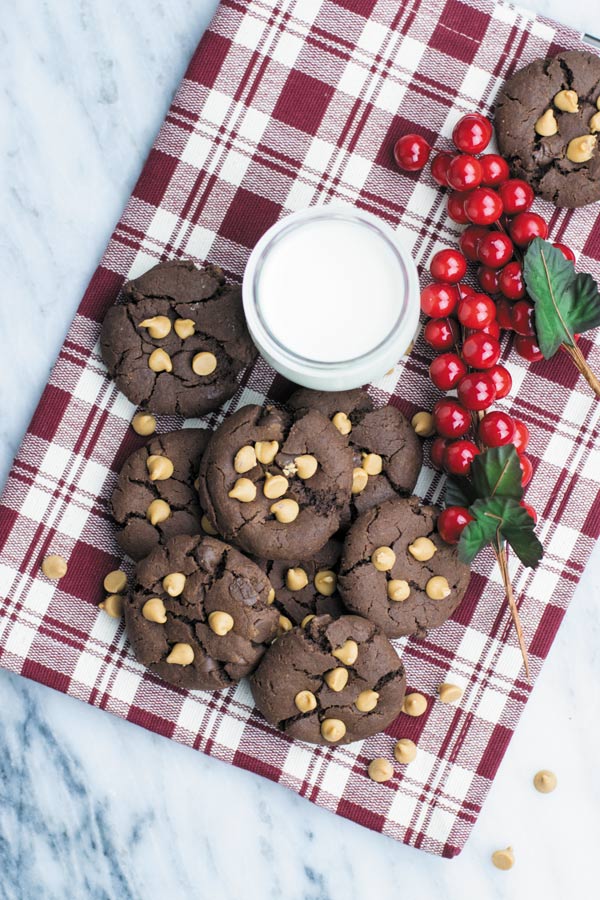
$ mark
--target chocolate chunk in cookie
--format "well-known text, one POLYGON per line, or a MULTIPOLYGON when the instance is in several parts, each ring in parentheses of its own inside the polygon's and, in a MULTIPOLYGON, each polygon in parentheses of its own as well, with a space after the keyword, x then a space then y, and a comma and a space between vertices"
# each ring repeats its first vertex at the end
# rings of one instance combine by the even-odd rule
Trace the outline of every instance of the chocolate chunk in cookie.
POLYGON ((418 498, 394 499, 366 512, 358 518, 346 536, 337 586, 348 610, 371 619, 389 638, 412 634, 423 635, 428 630, 439 626, 449 618, 462 600, 469 582, 470 568, 459 560, 456 548, 443 543, 436 530, 437 509, 421 504, 418 498))
POLYGON ((301 389, 292 394, 288 402, 291 409, 299 410, 316 409, 331 420, 338 430, 348 441, 353 453, 353 476, 352 491, 342 515, 342 526, 347 527, 361 513, 398 495, 409 495, 414 488, 422 465, 422 450, 421 443, 407 419, 397 408, 391 405, 375 409, 369 395, 361 389, 341 392, 330 392, 301 389))
POLYGON ((279 613, 269 602, 271 584, 258 566, 229 545, 210 537, 177 536, 155 550, 137 566, 135 587, 124 605, 127 632, 138 660, 169 683, 191 690, 217 690, 233 684, 252 671, 277 633, 279 613))
POLYGON ((214 433, 207 447, 200 470, 199 492, 201 504, 220 535, 261 559, 307 559, 317 553, 340 527, 340 517, 350 491, 352 474, 352 455, 346 441, 323 415, 316 411, 293 415, 286 411, 252 405, 242 408, 226 419, 214 433))
POLYGON ((292 737, 317 744, 336 745, 363 739, 384 730, 401 712, 406 685, 404 667, 393 646, 374 624, 358 616, 346 615, 334 620, 329 616, 315 617, 303 628, 296 628, 280 637, 265 654, 250 682, 256 705, 268 722, 292 737))
POLYGON ((505 83, 498 96, 495 122, 500 152, 508 159, 513 174, 527 181, 539 195, 561 207, 578 207, 600 200, 600 149, 597 142, 597 134, 600 130, 600 59, 595 53, 584 51, 568 51, 551 58, 539 59, 520 70, 505 83))
POLYGON ((136 561, 146 556, 158 545, 179 534, 196 534, 200 532, 202 514, 195 484, 200 464, 210 433, 203 429, 184 429, 156 436, 145 446, 133 452, 126 460, 121 470, 111 499, 113 516, 120 529, 116 538, 124 551, 136 561))
POLYGON ((240 372, 255 359, 257 352, 248 333, 243 312, 240 286, 226 283, 222 270, 215 266, 198 269, 191 262, 173 261, 160 264, 124 286, 125 302, 110 308, 104 320, 101 337, 102 355, 110 375, 128 399, 152 412, 164 414, 179 414, 185 417, 200 416, 219 407, 236 392, 240 372))

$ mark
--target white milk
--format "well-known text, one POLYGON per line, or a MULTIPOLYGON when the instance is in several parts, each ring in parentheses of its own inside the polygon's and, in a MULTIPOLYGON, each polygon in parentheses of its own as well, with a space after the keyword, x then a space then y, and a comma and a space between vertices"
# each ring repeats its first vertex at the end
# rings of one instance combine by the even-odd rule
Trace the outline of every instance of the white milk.
POLYGON ((413 261, 400 245, 396 234, 382 221, 362 211, 331 206, 315 208, 291 215, 277 223, 265 234, 252 253, 244 277, 244 306, 251 335, 261 352, 274 368, 295 382, 318 389, 338 390, 357 386, 381 376, 399 359, 412 339, 417 326, 419 309, 417 276, 413 261))

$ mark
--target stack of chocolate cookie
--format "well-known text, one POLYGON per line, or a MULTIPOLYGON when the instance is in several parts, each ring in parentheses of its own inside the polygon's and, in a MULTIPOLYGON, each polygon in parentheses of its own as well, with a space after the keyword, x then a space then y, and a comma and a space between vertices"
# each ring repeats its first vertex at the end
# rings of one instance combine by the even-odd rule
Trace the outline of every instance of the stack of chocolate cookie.
MULTIPOLYGON (((248 675, 258 708, 269 722, 294 737, 321 744, 340 744, 363 738, 384 729, 401 711, 405 688, 404 667, 388 638, 422 633, 446 621, 461 600, 470 574, 452 547, 442 543, 435 529, 436 511, 411 496, 422 464, 420 440, 400 411, 392 405, 377 410, 364 390, 333 393, 302 390, 293 393, 284 407, 246 405, 227 417, 214 432, 191 428, 154 437, 125 461, 112 496, 120 546, 138 562, 135 585, 123 607, 128 631, 137 658, 166 681, 188 689, 211 690, 228 687, 248 675)), ((101 345, 109 371, 125 394, 149 412, 200 416, 233 396, 240 371, 256 356, 244 323, 238 288, 226 284, 219 269, 176 262, 161 265, 125 287, 125 302, 111 309, 105 321, 101 345)))

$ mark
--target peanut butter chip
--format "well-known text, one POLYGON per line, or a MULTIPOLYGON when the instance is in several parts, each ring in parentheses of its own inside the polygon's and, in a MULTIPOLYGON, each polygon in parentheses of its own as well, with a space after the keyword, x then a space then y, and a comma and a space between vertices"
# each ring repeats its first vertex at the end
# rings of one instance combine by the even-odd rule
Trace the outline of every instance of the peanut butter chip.
POLYGON ((122 570, 114 570, 106 575, 103 582, 103 586, 106 592, 115 594, 123 592, 127 586, 127 575, 122 570))
POLYGON ((175 320, 173 327, 176 333, 180 339, 184 340, 191 336, 195 333, 195 322, 191 319, 187 319, 179 318, 175 320))
POLYGON ((294 458, 294 462, 297 474, 299 478, 304 480, 312 478, 318 469, 318 461, 313 455, 306 454, 294 458))
POLYGON ((208 620, 209 626, 213 632, 219 636, 223 636, 233 629, 234 623, 233 617, 229 613, 221 611, 214 611, 209 614, 208 620))
POLYGON ((376 758, 369 763, 368 770, 369 777, 374 781, 378 783, 383 783, 389 780, 393 777, 393 766, 391 762, 384 758, 376 758))
POLYGON ((495 867, 501 870, 508 870, 513 867, 515 860, 513 851, 511 847, 507 847, 507 848, 495 851, 492 855, 492 862, 495 867))
POLYGON ((278 453, 279 447, 279 443, 276 441, 259 441, 255 443, 255 452, 257 460, 264 465, 268 465, 272 463, 278 453))
POLYGON ((460 699, 463 694, 463 689, 457 685, 449 683, 444 683, 439 686, 438 690, 439 698, 442 703, 452 703, 460 699))
POLYGON ((236 454, 234 460, 234 468, 237 474, 243 474, 251 470, 256 466, 257 460, 255 450, 251 445, 245 445, 236 454))
POLYGON ((184 667, 190 665, 194 659, 194 651, 190 644, 184 643, 175 643, 165 661, 170 664, 175 664, 184 667))
POLYGON ((170 356, 162 348, 158 348, 151 353, 148 359, 148 365, 151 370, 157 373, 164 372, 171 373, 173 368, 170 356))
POLYGON ((387 594, 389 599, 393 601, 400 602, 406 600, 410 595, 410 587, 407 581, 402 579, 392 579, 387 582, 387 594))
POLYGON ((561 111, 569 113, 578 113, 578 94, 573 90, 561 90, 554 96, 554 105, 561 111))
POLYGON ((338 412, 332 417, 331 421, 338 431, 344 436, 349 434, 352 429, 352 424, 346 413, 342 412, 338 412))
POLYGON ((155 526, 167 520, 171 514, 171 509, 168 503, 161 499, 156 499, 151 502, 146 511, 146 515, 151 524, 155 526))
POLYGON ((285 576, 286 587, 291 591, 296 591, 301 590, 307 586, 308 582, 308 576, 304 569, 300 568, 289 568, 285 576))
POLYGON ((375 476, 381 473, 383 469, 383 461, 381 456, 376 453, 367 453, 363 455, 362 462, 362 468, 366 471, 369 476, 375 476))
POLYGON ((300 712, 304 713, 309 712, 315 709, 317 705, 317 701, 315 696, 311 691, 305 690, 300 692, 295 696, 294 701, 295 705, 300 712))
POLYGON ((278 620, 279 628, 283 633, 293 630, 293 624, 291 620, 287 617, 283 615, 280 615, 278 620))
POLYGON ((599 95, 596 101, 596 106, 600 111, 600 95, 599 95))
POLYGON ((353 468, 351 493, 354 495, 360 494, 366 488, 369 477, 367 472, 361 467, 353 468))
POLYGON ((174 466, 172 461, 166 457, 158 455, 151 455, 147 458, 146 462, 149 475, 151 481, 166 480, 173 476, 174 466))
POLYGON ((325 718, 321 724, 321 735, 328 742, 333 743, 342 739, 346 733, 346 727, 343 721, 335 718, 325 718))
POLYGON ((404 738, 397 741, 394 748, 394 756, 397 762, 401 764, 407 764, 411 762, 416 758, 417 748, 415 744, 411 739, 404 738))
POLYGON ((432 436, 435 432, 435 428, 432 414, 427 411, 419 411, 411 418, 411 424, 416 434, 424 438, 432 436))
POLYGON ((112 618, 116 619, 121 618, 123 609, 123 597, 119 594, 110 594, 106 599, 99 604, 99 608, 108 614, 112 618))
POLYGON ((596 147, 597 139, 595 135, 588 134, 577 137, 571 140, 567 147, 566 155, 569 160, 575 163, 583 163, 588 161, 592 158, 595 147, 596 147))
POLYGON ((271 505, 270 510, 279 523, 288 524, 294 521, 299 516, 299 505, 295 500, 289 499, 282 499, 271 505))
POLYGON ((342 667, 338 667, 325 673, 324 680, 330 689, 335 692, 340 692, 345 688, 348 682, 348 670, 342 667))
POLYGON ((442 576, 434 576, 428 580, 425 589, 426 593, 429 598, 435 600, 443 600, 451 594, 451 590, 446 578, 442 576))
POLYGON ((164 624, 167 620, 165 604, 162 599, 158 597, 154 597, 145 602, 142 608, 142 615, 146 620, 160 624, 164 624))
POLYGON ((350 666, 354 664, 358 656, 358 645, 353 639, 347 639, 343 645, 332 652, 332 655, 346 665, 350 666))
POLYGON ((218 533, 216 529, 215 529, 206 515, 203 515, 201 519, 201 526, 204 532, 211 536, 216 536, 218 533))
POLYGON ((276 597, 275 590, 271 587, 268 593, 267 598, 267 605, 272 605, 276 597))
POLYGON ((131 424, 134 431, 141 436, 148 436, 156 431, 156 420, 153 415, 146 413, 137 413, 133 418, 131 424))
POLYGON ((396 560, 396 556, 391 547, 382 546, 377 548, 373 553, 371 557, 371 562, 377 570, 383 572, 391 570, 396 560))
POLYGON ((183 592, 186 582, 186 576, 180 572, 173 572, 175 573, 170 573, 163 578, 162 583, 163 588, 167 594, 172 597, 180 596, 183 592))
POLYGON ((369 712, 375 709, 377 705, 379 697, 379 693, 373 690, 368 689, 361 692, 358 696, 355 702, 356 708, 361 712, 369 712))
POLYGON ((551 136, 558 133, 558 124, 552 109, 547 109, 540 118, 539 117, 534 126, 535 132, 541 136, 551 136))
POLYGON ((256 484, 247 478, 242 477, 237 479, 233 487, 228 493, 229 497, 245 503, 254 501, 257 494, 256 484))
POLYGON ((146 328, 150 336, 155 339, 161 339, 167 336, 171 330, 171 323, 168 317, 159 315, 148 319, 146 319, 139 323, 140 327, 146 328))
POLYGON ((300 624, 302 628, 306 628, 310 621, 315 618, 315 614, 309 614, 303 618, 300 624))
POLYGON ((318 593, 327 597, 332 596, 336 589, 337 585, 337 576, 332 570, 321 570, 314 576, 314 586, 318 593))
POLYGON ((590 133, 594 134, 595 133, 600 132, 600 112, 596 112, 591 118, 589 123, 589 127, 590 133))
POLYGON ((265 481, 263 487, 263 494, 269 499, 276 499, 283 496, 287 491, 289 487, 288 479, 281 475, 273 475, 268 472, 265 475, 265 481))
POLYGON ((402 711, 410 716, 415 717, 421 716, 427 710, 427 701, 424 695, 416 691, 405 696, 402 706, 402 711))
POLYGON ((196 354, 192 360, 192 369, 194 373, 200 376, 207 376, 213 373, 217 367, 217 361, 216 357, 213 353, 204 351, 196 354))
POLYGON ((427 537, 418 537, 413 543, 408 546, 408 550, 415 560, 422 562, 430 560, 434 556, 437 551, 436 545, 427 537))
POLYGON ((551 770, 541 770, 535 774, 533 781, 536 790, 545 794, 553 792, 557 786, 557 777, 551 770))

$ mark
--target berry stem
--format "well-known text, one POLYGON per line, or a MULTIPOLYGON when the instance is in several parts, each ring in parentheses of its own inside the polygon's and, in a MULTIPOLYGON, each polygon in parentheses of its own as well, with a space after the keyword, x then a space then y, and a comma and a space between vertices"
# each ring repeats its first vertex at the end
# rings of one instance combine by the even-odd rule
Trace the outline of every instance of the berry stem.
POLYGON ((506 542, 501 542, 499 537, 496 542, 492 542, 492 546, 498 562, 511 614, 523 660, 527 682, 530 682, 530 674, 527 649, 526 648, 519 613, 515 599, 510 579, 506 549, 506 542))
POLYGON ((600 399, 600 381, 591 369, 577 344, 571 345, 564 343, 562 345, 564 349, 569 355, 578 370, 588 383, 596 397, 600 399))

